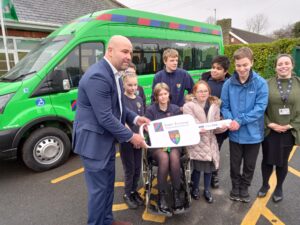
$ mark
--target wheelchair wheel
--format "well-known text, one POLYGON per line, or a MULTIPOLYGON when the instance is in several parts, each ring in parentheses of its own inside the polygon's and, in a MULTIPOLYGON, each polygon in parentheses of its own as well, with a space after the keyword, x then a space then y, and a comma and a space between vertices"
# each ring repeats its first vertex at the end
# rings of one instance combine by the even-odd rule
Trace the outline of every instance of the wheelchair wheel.
POLYGON ((142 176, 144 188, 145 189, 144 193, 146 209, 148 209, 149 201, 150 203, 151 185, 151 174, 149 168, 149 166, 147 158, 147 150, 145 149, 143 149, 142 158, 142 176))

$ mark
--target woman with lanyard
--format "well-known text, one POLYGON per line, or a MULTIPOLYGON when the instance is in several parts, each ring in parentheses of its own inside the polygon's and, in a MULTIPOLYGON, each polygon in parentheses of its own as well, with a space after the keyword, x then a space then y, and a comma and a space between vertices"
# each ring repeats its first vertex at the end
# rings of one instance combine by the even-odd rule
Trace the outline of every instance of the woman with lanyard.
POLYGON ((283 193, 282 186, 287 174, 288 168, 288 160, 290 152, 295 144, 300 145, 300 103, 299 99, 300 93, 300 79, 292 74, 294 63, 293 58, 288 54, 281 54, 276 58, 275 65, 276 77, 272 77, 268 82, 269 88, 269 100, 265 115, 265 138, 262 144, 263 154, 263 158, 261 168, 262 172, 263 184, 258 193, 258 197, 265 197, 270 187, 268 182, 273 170, 273 166, 276 166, 277 185, 273 194, 273 202, 280 202, 283 198, 283 193))

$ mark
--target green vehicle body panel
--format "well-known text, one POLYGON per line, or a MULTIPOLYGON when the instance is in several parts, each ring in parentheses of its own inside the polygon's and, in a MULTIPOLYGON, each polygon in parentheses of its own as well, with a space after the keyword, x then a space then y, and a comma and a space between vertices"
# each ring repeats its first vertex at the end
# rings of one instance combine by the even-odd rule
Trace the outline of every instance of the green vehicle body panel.
MULTIPOLYGON (((80 44, 87 42, 101 42, 105 46, 112 35, 116 34, 134 38, 141 38, 171 40, 198 42, 200 38, 202 42, 213 43, 219 47, 219 54, 224 54, 224 49, 222 35, 202 34, 188 31, 186 32, 169 28, 145 26, 134 23, 127 23, 98 20, 96 18, 104 14, 117 14, 126 16, 146 18, 154 20, 159 20, 168 23, 172 22, 189 26, 201 26, 202 28, 218 30, 221 32, 221 28, 218 26, 167 16, 127 9, 114 9, 94 13, 91 15, 86 15, 75 20, 63 26, 52 33, 48 37, 56 37, 62 35, 70 35, 74 37, 56 54, 49 60, 41 70, 37 71, 35 75, 16 82, 0 82, 0 96, 11 93, 14 93, 13 97, 9 100, 5 107, 4 111, 0 116, 0 131, 16 128, 21 128, 38 119, 44 117, 59 117, 71 122, 74 120, 75 110, 72 110, 71 104, 77 97, 77 88, 74 88, 67 92, 45 95, 38 97, 31 97, 32 94, 51 71, 76 47, 80 44), (40 97, 44 100, 44 105, 37 107, 37 102, 40 97), (87 22, 80 22, 84 20, 90 20, 87 22)), ((154 74, 143 75, 138 77, 140 85, 144 87, 147 98, 151 95, 152 82, 154 74)), ((188 71, 196 82, 205 70, 188 71)))

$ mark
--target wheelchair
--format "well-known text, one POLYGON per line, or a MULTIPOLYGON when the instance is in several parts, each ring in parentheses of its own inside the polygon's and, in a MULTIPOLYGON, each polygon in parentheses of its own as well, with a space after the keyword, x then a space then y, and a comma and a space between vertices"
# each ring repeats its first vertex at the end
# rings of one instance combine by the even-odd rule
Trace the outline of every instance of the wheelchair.
MULTIPOLYGON (((190 185, 191 187, 191 167, 190 162, 186 148, 182 148, 181 159, 180 157, 181 176, 180 174, 181 180, 181 188, 180 195, 181 199, 184 204, 183 211, 177 213, 173 211, 170 215, 162 214, 160 212, 158 209, 158 202, 157 204, 158 196, 158 191, 155 187, 156 183, 157 171, 158 163, 152 158, 147 149, 143 149, 142 158, 142 175, 143 183, 145 191, 144 192, 146 211, 152 214, 156 214, 167 216, 171 216, 175 214, 180 214, 186 212, 190 208, 191 202, 190 185)), ((170 202, 172 202, 169 198, 169 205, 171 206, 170 202)), ((172 190, 171 186, 168 190, 172 190)), ((172 196, 171 194, 167 196, 172 196)))

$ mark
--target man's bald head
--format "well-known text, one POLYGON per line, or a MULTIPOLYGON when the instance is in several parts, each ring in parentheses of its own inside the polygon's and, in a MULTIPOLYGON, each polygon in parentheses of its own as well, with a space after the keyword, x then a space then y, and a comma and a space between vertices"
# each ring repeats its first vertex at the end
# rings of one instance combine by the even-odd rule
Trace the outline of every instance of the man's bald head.
POLYGON ((105 56, 115 68, 119 71, 127 69, 129 64, 131 60, 132 49, 132 45, 129 39, 123 36, 119 35, 114 35, 116 36, 112 36, 108 43, 107 52, 106 50, 105 56))

